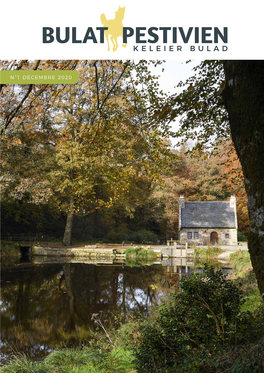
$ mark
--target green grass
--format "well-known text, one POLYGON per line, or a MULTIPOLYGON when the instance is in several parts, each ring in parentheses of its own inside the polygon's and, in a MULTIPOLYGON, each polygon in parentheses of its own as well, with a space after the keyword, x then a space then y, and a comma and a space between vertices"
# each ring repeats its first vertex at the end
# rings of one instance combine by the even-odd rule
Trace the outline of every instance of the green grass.
POLYGON ((157 253, 156 253, 150 248, 145 248, 138 246, 140 247, 131 247, 125 250, 126 258, 126 264, 129 265, 141 265, 153 262, 157 259, 157 253))
POLYGON ((252 311, 257 309, 261 306, 263 302, 258 288, 256 278, 254 273, 252 270, 252 266, 249 252, 245 250, 239 250, 229 255, 231 256, 229 258, 230 263, 234 270, 233 279, 239 283, 242 291, 245 295, 245 302, 241 308, 241 312, 252 311))
POLYGON ((92 364, 101 362, 102 358, 99 353, 95 350, 88 349, 87 347, 83 349, 64 349, 55 351, 46 357, 45 362, 46 364, 57 367, 66 366, 74 367, 76 366, 87 365, 88 362, 92 364))
POLYGON ((236 276, 241 276, 245 275, 245 273, 250 271, 251 269, 252 271, 252 266, 249 252, 245 250, 239 250, 231 254, 230 255, 229 260, 236 274, 236 276))
POLYGON ((262 299, 261 295, 257 287, 256 288, 250 295, 249 295, 245 297, 245 302, 241 308, 241 311, 244 312, 257 310, 260 306, 261 307, 263 302, 262 299))
POLYGON ((32 362, 24 355, 17 356, 12 359, 9 364, 2 367, 1 369, 1 373, 136 373, 133 366, 133 356, 130 348, 119 346, 106 352, 86 347, 82 349, 64 349, 53 352, 42 361, 36 362, 32 362))
POLYGON ((217 247, 207 246, 209 247, 195 247, 194 250, 194 254, 195 258, 204 259, 211 259, 215 258, 218 254, 222 253, 223 251, 221 248, 217 247))
POLYGON ((56 368, 51 366, 47 364, 43 361, 39 362, 33 362, 28 359, 25 355, 18 355, 20 356, 15 356, 9 364, 2 367, 1 368, 1 373, 56 373, 58 372, 56 368))

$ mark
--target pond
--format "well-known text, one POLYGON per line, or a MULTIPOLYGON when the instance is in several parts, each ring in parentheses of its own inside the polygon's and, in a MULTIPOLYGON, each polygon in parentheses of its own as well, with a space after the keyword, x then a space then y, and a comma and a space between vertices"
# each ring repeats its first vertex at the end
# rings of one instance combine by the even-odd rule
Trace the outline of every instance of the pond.
POLYGON ((107 327, 126 322, 131 316, 144 317, 148 315, 152 307, 161 303, 162 299, 179 288, 179 280, 183 274, 189 275, 193 273, 193 262, 182 259, 180 261, 172 260, 150 265, 138 267, 131 267, 121 263, 67 263, 37 262, 19 263, 11 267, 2 266, 2 275, 1 284, 2 290, 1 311, 2 315, 1 358, 2 363, 12 353, 21 352, 34 359, 40 359, 56 348, 80 346, 91 338, 91 334, 96 328, 91 318, 93 313, 100 313, 104 324, 107 327))

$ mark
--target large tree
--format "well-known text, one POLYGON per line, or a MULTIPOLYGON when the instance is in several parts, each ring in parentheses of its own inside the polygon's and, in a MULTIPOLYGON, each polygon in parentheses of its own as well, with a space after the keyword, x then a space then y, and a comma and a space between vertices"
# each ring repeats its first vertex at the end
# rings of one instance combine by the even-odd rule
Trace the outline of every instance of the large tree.
POLYGON ((245 185, 248 198, 248 209, 250 221, 249 250, 254 271, 256 275, 260 291, 264 300, 264 88, 264 61, 224 61, 225 81, 225 86, 222 94, 229 119, 231 134, 237 153, 241 163, 245 180, 245 185))
MULTIPOLYGON (((150 182, 157 177, 168 153, 168 144, 165 139, 169 131, 162 118, 153 116, 154 109, 163 99, 158 90, 156 79, 149 73, 146 62, 139 63, 111 61, 80 61, 76 67, 79 72, 80 78, 78 84, 66 86, 33 87, 28 95, 29 87, 13 89, 3 87, 1 99, 9 105, 2 115, 2 125, 5 154, 5 173, 6 193, 21 199, 26 197, 34 203, 37 195, 42 194, 47 203, 51 203, 67 216, 65 232, 63 241, 65 245, 71 244, 71 235, 74 215, 85 215, 104 206, 111 206, 121 200, 127 205, 128 214, 132 204, 140 203, 141 193, 130 193, 138 189, 140 184, 150 182), (10 146, 19 156, 19 162, 15 163, 9 150, 10 146), (37 183, 30 169, 31 167, 42 183, 37 183), (21 166, 26 158, 28 162, 28 167, 21 166), (22 148, 31 149, 24 153, 19 152, 22 148), (40 140, 45 133, 45 144, 40 140), (30 138, 34 138, 34 147, 32 143, 30 138)), ((39 63, 36 67, 48 65, 39 63)))

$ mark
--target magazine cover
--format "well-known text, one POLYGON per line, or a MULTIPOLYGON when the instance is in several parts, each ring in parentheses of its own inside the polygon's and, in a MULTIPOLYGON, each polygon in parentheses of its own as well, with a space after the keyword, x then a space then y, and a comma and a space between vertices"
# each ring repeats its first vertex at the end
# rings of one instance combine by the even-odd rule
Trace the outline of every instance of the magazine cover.
POLYGON ((180 2, 119 1, 90 3, 82 0, 70 1, 20 2, 16 1, 1 3, 0 43, 1 213, 1 373, 59 373, 264 372, 264 68, 263 21, 261 2, 254 0, 250 4, 225 1, 218 3, 206 0, 180 2))

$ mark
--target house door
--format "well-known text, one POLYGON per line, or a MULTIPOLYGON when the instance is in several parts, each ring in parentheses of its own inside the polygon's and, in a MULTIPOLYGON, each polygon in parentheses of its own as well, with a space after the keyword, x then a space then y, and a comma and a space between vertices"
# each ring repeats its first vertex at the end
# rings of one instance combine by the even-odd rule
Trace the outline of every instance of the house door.
POLYGON ((216 232, 212 232, 211 235, 210 241, 212 245, 218 244, 218 233, 216 232))

